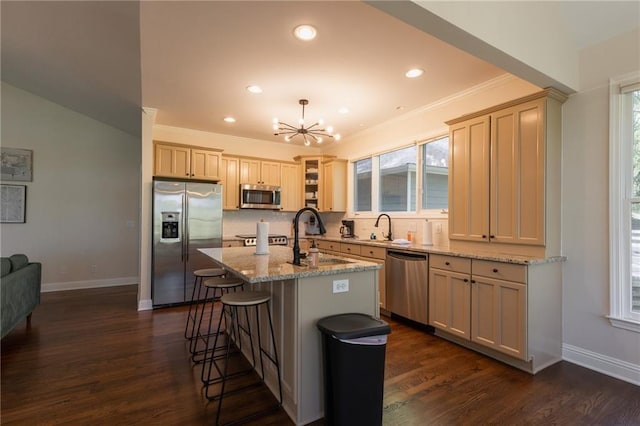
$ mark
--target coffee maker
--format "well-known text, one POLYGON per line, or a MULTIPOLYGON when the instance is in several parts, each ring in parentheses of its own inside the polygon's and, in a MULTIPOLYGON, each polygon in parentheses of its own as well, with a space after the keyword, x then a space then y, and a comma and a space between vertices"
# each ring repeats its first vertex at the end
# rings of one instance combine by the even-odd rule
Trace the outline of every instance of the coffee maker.
POLYGON ((340 228, 341 237, 344 238, 353 238, 355 237, 354 230, 354 221, 352 220, 342 220, 342 225, 340 228))

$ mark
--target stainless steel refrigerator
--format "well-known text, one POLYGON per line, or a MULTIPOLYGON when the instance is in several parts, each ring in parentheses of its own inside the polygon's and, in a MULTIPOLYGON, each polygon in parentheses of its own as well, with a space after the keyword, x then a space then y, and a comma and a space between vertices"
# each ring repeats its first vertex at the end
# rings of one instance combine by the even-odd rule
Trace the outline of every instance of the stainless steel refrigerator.
POLYGON ((193 271, 198 269, 216 267, 215 263, 208 257, 199 252, 199 248, 222 247, 222 185, 190 181, 154 179, 153 184, 153 239, 152 262, 152 299, 154 307, 184 303, 191 300, 194 281, 193 271))

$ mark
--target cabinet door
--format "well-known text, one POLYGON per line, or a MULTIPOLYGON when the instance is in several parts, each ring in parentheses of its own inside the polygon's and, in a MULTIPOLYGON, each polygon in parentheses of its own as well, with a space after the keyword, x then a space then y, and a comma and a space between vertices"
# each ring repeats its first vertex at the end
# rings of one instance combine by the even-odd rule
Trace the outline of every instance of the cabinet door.
POLYGON ((526 284, 517 283, 478 276, 473 276, 471 298, 471 321, 472 325, 471 336, 472 341, 526 361, 526 343, 527 339, 526 332, 527 317, 526 296, 526 284))
POLYGON ((238 158, 223 156, 221 160, 221 170, 222 174, 221 178, 221 182, 223 186, 223 209, 228 210, 237 210, 239 207, 239 183, 238 179, 239 175, 239 162, 238 158))
POLYGON ((451 127, 450 132, 449 183, 449 238, 461 240, 482 241, 488 241, 489 233, 489 178, 490 142, 490 120, 488 115, 463 122, 451 127))
POLYGON ((429 279, 429 324, 433 326, 465 339, 470 339, 471 322, 470 313, 471 296, 470 281, 469 275, 465 274, 447 271, 434 268, 430 268, 429 279))
POLYGON ((320 191, 321 200, 320 207, 321 211, 334 212, 341 212, 346 211, 346 162, 341 161, 330 161, 323 164, 323 170, 320 191))
POLYGON ((190 174, 190 149, 169 145, 155 144, 155 167, 154 176, 160 176, 182 178, 188 178, 190 174))
POLYGON ((240 162, 240 183, 245 184, 257 184, 261 183, 260 175, 261 176, 260 164, 260 160, 242 159, 240 162))
POLYGON ((287 164, 283 163, 280 168, 281 174, 281 205, 283 211, 293 211, 295 212, 302 208, 302 191, 300 165, 294 164, 287 164))
POLYGON ((490 218, 491 240, 496 242, 535 245, 544 245, 545 209, 545 162, 544 115, 544 100, 537 100, 493 113, 491 117, 491 195, 490 218))
POLYGON ((191 149, 191 171, 190 175, 192 178, 199 179, 216 181, 220 180, 220 162, 221 154, 216 151, 201 149, 191 149))
POLYGON ((262 161, 260 165, 261 174, 260 175, 260 180, 262 184, 277 186, 281 186, 281 163, 277 162, 266 161, 262 161))

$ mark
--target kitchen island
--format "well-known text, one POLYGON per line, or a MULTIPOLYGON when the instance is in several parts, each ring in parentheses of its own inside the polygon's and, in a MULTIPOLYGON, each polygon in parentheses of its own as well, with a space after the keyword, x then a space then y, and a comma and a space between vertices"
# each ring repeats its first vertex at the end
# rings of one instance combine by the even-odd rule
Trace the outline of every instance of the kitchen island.
MULTIPOLYGON (((283 407, 295 424, 300 426, 324 417, 321 334, 316 327, 316 321, 326 316, 344 313, 362 313, 379 317, 378 288, 378 270, 382 265, 371 262, 337 256, 323 255, 318 268, 290 264, 293 256, 291 248, 270 245, 270 255, 255 255, 255 247, 208 248, 200 250, 230 272, 246 282, 246 289, 253 290, 269 291, 271 295, 271 307, 282 381, 283 407)), ((276 370, 268 362, 265 366, 266 384, 276 396, 278 391, 276 370)))

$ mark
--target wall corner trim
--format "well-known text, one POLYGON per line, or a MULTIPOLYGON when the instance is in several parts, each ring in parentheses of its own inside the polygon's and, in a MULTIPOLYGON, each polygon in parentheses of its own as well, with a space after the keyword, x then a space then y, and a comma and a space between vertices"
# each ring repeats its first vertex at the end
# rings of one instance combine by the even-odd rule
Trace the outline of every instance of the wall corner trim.
POLYGON ((147 299, 143 300, 140 300, 138 303, 138 311, 141 311, 152 310, 153 308, 151 299, 147 299))

